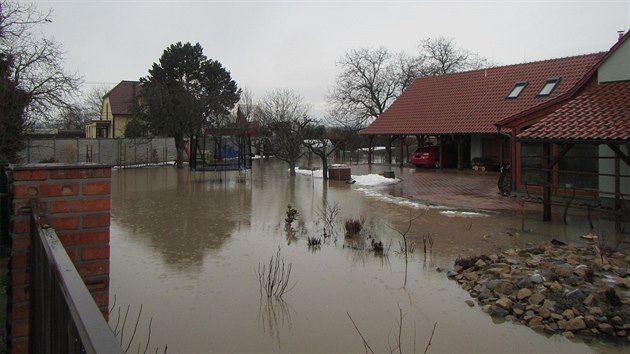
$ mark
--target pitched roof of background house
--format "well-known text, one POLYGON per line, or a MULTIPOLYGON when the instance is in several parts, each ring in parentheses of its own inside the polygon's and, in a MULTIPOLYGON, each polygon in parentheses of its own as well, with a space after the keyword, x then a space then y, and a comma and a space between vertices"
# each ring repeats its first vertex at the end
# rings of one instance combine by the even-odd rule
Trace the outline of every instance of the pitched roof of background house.
POLYGON ((140 83, 137 81, 122 81, 102 97, 104 98, 109 96, 110 100, 111 111, 113 115, 128 115, 132 113, 133 101, 140 93, 140 83))
POLYGON ((610 140, 630 140, 630 81, 613 82, 601 83, 583 92, 554 112, 549 114, 520 134, 517 138, 530 139, 610 140))
POLYGON ((437 134, 494 133, 498 130, 495 125, 498 121, 530 109, 568 93, 584 78, 606 53, 602 52, 592 54, 484 69, 466 72, 419 78, 382 114, 360 134, 437 134), (560 79, 551 93, 545 97, 537 95, 549 79, 560 79), (515 85, 520 82, 528 82, 517 98, 506 98, 515 85))

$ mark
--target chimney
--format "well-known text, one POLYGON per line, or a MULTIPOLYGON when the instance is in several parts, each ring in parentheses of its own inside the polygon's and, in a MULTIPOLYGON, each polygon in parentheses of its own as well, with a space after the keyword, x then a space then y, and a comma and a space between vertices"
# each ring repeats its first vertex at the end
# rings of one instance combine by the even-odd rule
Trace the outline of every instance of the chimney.
POLYGON ((619 30, 618 32, 617 30, 618 36, 618 40, 622 40, 620 39, 624 36, 624 32, 623 30, 619 30))

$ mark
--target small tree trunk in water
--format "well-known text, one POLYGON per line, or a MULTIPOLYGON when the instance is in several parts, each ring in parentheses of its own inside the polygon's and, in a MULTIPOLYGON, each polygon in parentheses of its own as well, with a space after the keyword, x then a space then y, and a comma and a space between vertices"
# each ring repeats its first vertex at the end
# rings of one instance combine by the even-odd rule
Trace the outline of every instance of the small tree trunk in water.
POLYGON ((175 167, 179 168, 183 168, 184 150, 184 140, 182 136, 175 136, 174 139, 177 152, 175 167))
POLYGON ((289 163, 290 167, 290 174, 291 176, 295 176, 296 174, 295 168, 296 170, 295 162, 291 162, 289 163))
POLYGON ((328 179, 328 169, 327 158, 328 157, 324 156, 322 158, 323 179, 326 180, 328 179))

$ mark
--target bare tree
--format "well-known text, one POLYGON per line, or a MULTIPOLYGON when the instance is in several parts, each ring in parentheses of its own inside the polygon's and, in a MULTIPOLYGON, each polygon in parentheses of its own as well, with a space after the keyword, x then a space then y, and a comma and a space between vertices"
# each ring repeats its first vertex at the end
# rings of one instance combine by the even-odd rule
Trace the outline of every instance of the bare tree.
POLYGON ((383 47, 375 49, 364 48, 348 51, 337 63, 341 71, 337 77, 334 86, 328 94, 328 100, 334 112, 333 117, 337 117, 335 123, 354 130, 360 130, 385 111, 396 98, 419 77, 423 76, 438 75, 461 71, 477 69, 491 65, 488 60, 473 53, 456 46, 454 39, 443 37, 434 39, 428 38, 421 41, 418 56, 409 55, 403 52, 394 54, 383 47))
POLYGON ((257 107, 254 103, 254 94, 249 88, 245 87, 242 90, 239 102, 238 103, 238 107, 241 113, 247 121, 254 120, 257 107))
POLYGON ((61 109, 56 121, 54 124, 55 127, 60 129, 77 130, 82 130, 84 127, 84 123, 86 119, 86 112, 81 105, 74 104, 68 106, 61 109))
POLYGON ((355 121, 357 126, 362 127, 368 124, 383 112, 404 89, 403 82, 407 83, 409 80, 403 78, 398 59, 383 47, 375 49, 364 48, 348 51, 337 63, 341 70, 331 91, 328 96, 329 101, 340 116, 346 117, 350 116, 355 121))
POLYGON ((45 120, 53 118, 56 110, 70 105, 72 96, 77 92, 82 80, 77 74, 68 73, 63 67, 64 53, 60 44, 49 38, 45 37, 41 31, 41 26, 51 22, 51 12, 43 13, 39 11, 34 3, 25 3, 12 0, 0 0, 0 53, 11 59, 10 77, 17 84, 18 88, 29 95, 30 100, 25 112, 27 122, 33 122, 39 119, 45 120))
POLYGON ((337 148, 332 143, 327 136, 328 130, 325 126, 321 125, 316 126, 312 125, 307 128, 307 132, 303 141, 304 147, 321 159, 322 163, 323 178, 328 180, 328 157, 335 152, 337 148))
POLYGON ((440 75, 457 72, 479 69, 491 65, 487 59, 469 51, 458 47, 454 39, 447 37, 440 37, 436 38, 428 38, 421 40, 419 47, 420 54, 419 59, 422 63, 422 68, 420 72, 423 76, 440 75))
POLYGON ((86 116, 91 119, 97 119, 101 116, 101 112, 103 100, 103 97, 110 91, 112 87, 108 85, 100 84, 102 85, 94 86, 87 91, 83 99, 82 104, 86 116))
POLYGON ((277 89, 263 96, 260 102, 260 115, 265 126, 270 126, 274 134, 269 139, 270 146, 275 157, 289 164, 291 175, 296 175, 295 170, 297 161, 303 154, 303 143, 305 130, 311 123, 311 119, 308 117, 310 106, 304 102, 302 97, 293 91, 288 89, 277 89))

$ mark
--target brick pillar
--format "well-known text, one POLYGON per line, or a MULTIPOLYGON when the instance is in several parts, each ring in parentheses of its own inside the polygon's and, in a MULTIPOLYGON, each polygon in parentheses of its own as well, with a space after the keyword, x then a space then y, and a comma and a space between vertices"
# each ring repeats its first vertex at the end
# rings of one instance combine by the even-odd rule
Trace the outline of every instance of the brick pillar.
POLYGON ((103 314, 107 319, 109 296, 109 258, 111 171, 110 166, 88 163, 75 165, 61 164, 34 164, 10 166, 8 170, 9 192, 12 202, 10 232, 11 254, 9 263, 8 312, 8 338, 10 353, 28 353, 29 317, 29 280, 30 212, 28 207, 31 200, 36 200, 40 223, 50 225, 56 232, 103 314))

